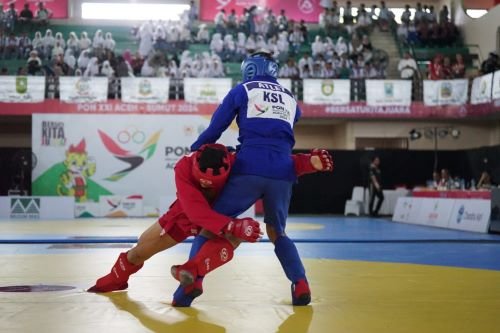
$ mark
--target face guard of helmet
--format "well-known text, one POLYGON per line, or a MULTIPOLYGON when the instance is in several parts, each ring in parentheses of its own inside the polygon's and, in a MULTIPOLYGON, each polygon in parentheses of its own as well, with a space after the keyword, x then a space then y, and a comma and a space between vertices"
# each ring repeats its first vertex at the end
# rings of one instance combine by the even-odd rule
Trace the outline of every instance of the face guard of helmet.
POLYGON ((225 183, 229 175, 231 167, 228 156, 229 153, 227 149, 224 145, 216 144, 208 144, 202 146, 196 153, 193 163, 193 168, 192 172, 194 177, 198 180, 202 188, 221 188, 225 183))
POLYGON ((276 78, 278 74, 278 65, 272 56, 271 52, 263 51, 254 53, 249 56, 242 62, 241 67, 242 76, 244 81, 252 80, 255 76, 270 76, 276 78))

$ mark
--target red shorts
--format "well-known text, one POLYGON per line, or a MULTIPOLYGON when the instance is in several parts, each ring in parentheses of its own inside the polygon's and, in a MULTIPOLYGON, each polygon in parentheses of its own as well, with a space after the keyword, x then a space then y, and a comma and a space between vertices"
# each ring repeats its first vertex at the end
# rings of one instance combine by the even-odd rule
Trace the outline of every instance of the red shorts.
POLYGON ((200 232, 201 228, 191 223, 188 219, 184 214, 172 217, 167 212, 159 218, 158 222, 163 229, 162 236, 164 232, 171 237, 177 242, 182 242, 187 238, 191 236, 195 236, 200 232))

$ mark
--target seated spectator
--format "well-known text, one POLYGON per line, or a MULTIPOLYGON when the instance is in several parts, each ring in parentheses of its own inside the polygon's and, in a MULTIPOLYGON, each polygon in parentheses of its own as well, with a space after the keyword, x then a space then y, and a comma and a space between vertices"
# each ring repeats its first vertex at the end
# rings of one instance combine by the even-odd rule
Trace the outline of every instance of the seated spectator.
POLYGON ((4 58, 7 59, 11 59, 12 57, 16 57, 18 54, 18 40, 13 32, 11 32, 7 38, 5 38, 4 54, 4 58))
MULTIPOLYGON (((133 71, 129 63, 125 60, 123 56, 118 56, 117 58, 117 62, 115 74, 118 78, 133 76, 133 71)), ((176 76, 172 75, 170 76, 174 77, 176 76)))
POLYGON ((43 38, 44 53, 47 57, 51 57, 52 53, 52 49, 54 48, 55 44, 55 38, 53 37, 51 29, 47 29, 44 37, 43 38))
POLYGON ((89 61, 87 67, 84 72, 83 76, 87 77, 91 77, 98 76, 99 74, 99 67, 98 58, 96 57, 91 57, 89 61))
POLYGON ((19 38, 18 39, 18 59, 24 59, 28 57, 33 48, 32 43, 27 33, 23 33, 21 37, 19 38))
POLYGON ((204 44, 208 44, 210 40, 209 32, 207 28, 206 24, 200 24, 196 39, 197 41, 204 44))
POLYGON ((39 59, 38 54, 36 50, 34 50, 30 52, 30 56, 27 60, 28 72, 29 75, 36 75, 41 71, 42 67, 42 62, 40 58, 39 59))
POLYGON ((450 57, 447 56, 443 58, 442 75, 442 79, 447 79, 445 80, 451 79, 453 78, 452 74, 452 70, 451 61, 450 57))
POLYGON ((440 54, 436 54, 432 61, 429 63, 428 70, 428 79, 433 80, 441 80, 443 77, 442 69, 443 65, 443 56, 440 54))
POLYGON ((293 58, 289 58, 287 63, 286 63, 282 66, 281 67, 279 71, 279 77, 282 78, 288 78, 295 79, 299 78, 299 70, 293 58))
POLYGON ((337 73, 336 76, 341 79, 349 79, 351 74, 351 70, 348 64, 348 62, 346 58, 343 58, 341 61, 341 66, 336 69, 337 73))
POLYGON ((212 53, 215 53, 222 57, 223 56, 222 54, 224 45, 221 34, 220 33, 216 33, 212 36, 212 40, 210 44, 210 49, 212 53))
POLYGON ((64 49, 66 48, 66 43, 61 32, 57 32, 55 35, 55 40, 56 44, 58 42, 60 46, 64 49))
POLYGON ((463 57, 461 54, 456 54, 456 59, 452 66, 452 78, 458 79, 466 77, 465 76, 465 65, 463 57))
POLYGON ((300 78, 303 79, 308 79, 314 77, 311 75, 311 71, 310 68, 308 64, 305 64, 301 72, 300 73, 300 78))
POLYGON ((38 25, 42 26, 46 26, 49 24, 49 20, 52 16, 52 12, 48 9, 47 9, 42 1, 41 0, 38 4, 38 9, 35 16, 35 20, 34 20, 38 25))
POLYGON ((490 175, 487 171, 483 171, 481 174, 481 176, 477 184, 477 189, 480 190, 489 190, 492 188, 492 184, 490 175))
POLYGON ((304 39, 302 33, 297 25, 294 29, 293 33, 289 36, 289 40, 292 47, 292 53, 293 55, 297 55, 299 51, 301 46, 304 42, 304 39))
POLYGON ((73 75, 74 72, 76 68, 76 59, 74 56, 73 50, 71 48, 67 48, 64 55, 64 59, 63 59, 65 64, 68 68, 68 75, 73 75))
POLYGON ((484 74, 493 73, 498 70, 500 69, 500 60, 498 54, 494 53, 495 52, 490 52, 488 58, 482 62, 481 67, 481 72, 484 76, 484 74))
POLYGON ((39 56, 42 58, 44 58, 45 57, 44 52, 44 45, 42 36, 40 31, 36 31, 34 37, 32 41, 32 48, 37 51, 37 56, 39 56))
POLYGON ((112 37, 112 33, 111 32, 107 32, 105 35, 104 45, 103 43, 103 45, 105 50, 112 51, 114 51, 116 44, 116 43, 112 37))
POLYGON ((71 31, 69 35, 69 38, 66 43, 67 48, 72 50, 74 56, 75 55, 79 55, 80 47, 78 38, 75 32, 71 31))
POLYGON ((418 70, 417 64, 415 60, 411 56, 409 52, 406 52, 403 59, 400 60, 398 64, 398 70, 400 73, 400 77, 403 79, 412 79, 418 70))
MULTIPOLYGON (((224 52, 223 50, 223 55, 225 55, 221 58, 225 61, 227 61, 231 62, 236 60, 236 44, 233 39, 232 35, 229 34, 224 37, 223 46, 224 52)), ((212 68, 212 66, 209 67, 212 68)))
POLYGON ((24 31, 32 29, 31 28, 34 16, 33 13, 29 7, 29 3, 25 3, 22 11, 20 12, 19 17, 19 21, 24 31))
POLYGON ((104 50, 104 37, 101 29, 97 29, 95 33, 92 41, 92 45, 93 53, 98 56, 102 55, 104 50))
POLYGON ((238 32, 237 36, 236 49, 236 53, 239 60, 241 61, 245 58, 247 53, 246 46, 246 37, 244 33, 242 32, 238 32))
POLYGON ((300 58, 298 62, 299 74, 302 79, 302 72, 303 72, 306 65, 307 65, 310 70, 313 66, 314 62, 313 60, 308 53, 304 53, 304 55, 300 58))
POLYGON ((78 58, 77 63, 78 68, 82 71, 82 73, 86 70, 90 60, 90 52, 87 48, 87 50, 83 50, 80 54, 78 58))
POLYGON ((218 78, 225 77, 224 67, 221 62, 217 59, 214 59, 213 62, 212 73, 212 77, 218 78))
POLYGON ((279 51, 279 61, 284 62, 288 59, 289 55, 289 49, 288 34, 285 30, 279 34, 277 43, 276 43, 278 51, 279 51))
POLYGON ((352 66, 351 71, 350 78, 353 79, 363 79, 367 76, 365 76, 364 67, 360 62, 354 62, 352 66))
POLYGON ((267 44, 263 36, 261 35, 257 35, 256 40, 255 46, 257 50, 267 49, 267 44))
POLYGON ((343 37, 339 37, 336 44, 335 50, 337 54, 338 54, 341 58, 343 54, 347 54, 348 52, 348 47, 346 43, 345 42, 343 37))
POLYGON ((57 41, 55 45, 52 49, 52 58, 56 58, 60 56, 64 56, 64 48, 61 46, 59 41, 57 41))
POLYGON ((79 43, 79 52, 89 49, 92 44, 92 42, 88 36, 87 32, 86 31, 82 31, 80 36, 79 43))
POLYGON ((448 169, 442 169, 441 171, 441 175, 440 180, 438 184, 438 190, 444 190, 451 189, 453 186, 453 181, 451 177, 450 176, 448 169))
POLYGON ((320 55, 324 55, 324 44, 321 38, 322 37, 318 35, 315 37, 315 41, 311 44, 312 55, 315 59, 320 55))
POLYGON ((330 60, 326 62, 324 69, 324 78, 328 79, 332 79, 336 77, 336 72, 334 67, 333 66, 333 62, 334 61, 330 60))
POLYGON ((369 60, 368 62, 365 63, 364 71, 365 77, 365 78, 370 79, 376 79, 381 78, 378 71, 377 70, 372 64, 369 60))
POLYGON ((107 60, 103 61, 101 70, 100 72, 101 76, 104 76, 110 79, 114 77, 114 71, 110 64, 111 63, 107 60))

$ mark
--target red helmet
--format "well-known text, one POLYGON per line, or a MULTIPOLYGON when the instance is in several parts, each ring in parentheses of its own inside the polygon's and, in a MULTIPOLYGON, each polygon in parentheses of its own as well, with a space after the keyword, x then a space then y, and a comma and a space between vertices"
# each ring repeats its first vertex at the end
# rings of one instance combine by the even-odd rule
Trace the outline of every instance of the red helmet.
POLYGON ((194 178, 199 181, 202 187, 209 188, 221 188, 225 183, 229 175, 231 168, 231 164, 229 156, 229 152, 225 146, 221 144, 205 144, 196 151, 193 161, 192 173, 194 178))

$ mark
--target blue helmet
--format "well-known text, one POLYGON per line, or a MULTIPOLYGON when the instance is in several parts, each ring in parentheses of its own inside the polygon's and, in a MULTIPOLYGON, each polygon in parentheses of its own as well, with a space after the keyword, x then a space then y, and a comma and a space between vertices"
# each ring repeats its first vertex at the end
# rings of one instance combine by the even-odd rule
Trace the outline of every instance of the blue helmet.
POLYGON ((258 52, 249 56, 242 62, 241 67, 242 76, 244 81, 250 80, 256 76, 263 76, 267 75, 276 78, 278 74, 278 64, 273 58, 271 54, 267 52, 258 52))

